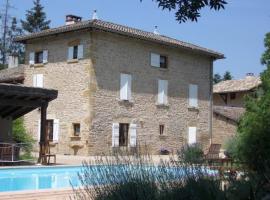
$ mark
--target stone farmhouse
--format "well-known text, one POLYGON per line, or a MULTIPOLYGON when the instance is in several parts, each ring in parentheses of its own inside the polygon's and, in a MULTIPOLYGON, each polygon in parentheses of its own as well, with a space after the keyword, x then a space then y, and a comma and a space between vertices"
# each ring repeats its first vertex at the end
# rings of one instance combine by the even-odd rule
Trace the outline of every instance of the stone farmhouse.
MULTIPOLYGON (((26 53, 25 65, 19 67, 22 71, 25 85, 39 87, 58 89, 58 98, 49 105, 47 113, 47 131, 49 136, 51 149, 53 153, 76 155, 103 155, 115 149, 131 149, 135 147, 145 148, 153 154, 159 154, 161 149, 166 149, 174 152, 185 144, 199 142, 206 148, 210 143, 212 135, 212 84, 213 64, 215 60, 224 58, 223 54, 204 48, 161 35, 156 31, 152 33, 97 19, 82 21, 80 17, 69 15, 66 19, 66 25, 36 33, 19 37, 15 41, 25 44, 26 53)), ((25 116, 25 125, 28 131, 38 141, 40 130, 39 111, 38 109, 25 116)))
POLYGON ((213 90, 213 105, 214 103, 213 110, 213 143, 225 144, 228 140, 230 138, 236 134, 237 129, 237 125, 242 115, 245 111, 244 106, 244 100, 245 96, 254 94, 253 93, 257 90, 261 83, 260 77, 256 77, 252 74, 248 73, 244 79, 223 81, 219 83, 214 85, 213 90))

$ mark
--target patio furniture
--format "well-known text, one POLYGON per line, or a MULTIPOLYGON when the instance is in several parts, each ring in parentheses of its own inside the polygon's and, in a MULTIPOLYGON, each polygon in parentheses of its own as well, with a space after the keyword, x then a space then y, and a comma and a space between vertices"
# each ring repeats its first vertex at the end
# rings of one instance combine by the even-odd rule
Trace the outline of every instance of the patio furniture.
POLYGON ((53 158, 54 160, 53 164, 56 164, 56 156, 55 154, 51 154, 50 150, 50 146, 48 141, 45 146, 45 154, 41 155, 42 163, 48 165, 50 165, 51 164, 50 159, 53 158))

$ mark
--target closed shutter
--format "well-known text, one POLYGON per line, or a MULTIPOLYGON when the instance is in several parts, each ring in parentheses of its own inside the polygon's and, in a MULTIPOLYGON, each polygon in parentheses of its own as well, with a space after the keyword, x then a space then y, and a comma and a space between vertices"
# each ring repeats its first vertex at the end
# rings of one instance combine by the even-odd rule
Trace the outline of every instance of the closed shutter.
POLYGON ((83 51, 84 53, 83 45, 78 45, 78 59, 82 59, 83 57, 83 51))
POLYGON ((112 128, 112 147, 119 147, 119 123, 113 123, 112 128))
POLYGON ((38 120, 38 124, 37 133, 37 141, 40 142, 41 132, 41 120, 38 120))
POLYGON ((158 67, 160 67, 160 55, 159 54, 151 53, 151 66, 158 67))
POLYGON ((74 48, 73 47, 69 47, 68 50, 68 60, 72 60, 73 58, 73 54, 74 48))
POLYGON ((188 144, 192 144, 196 143, 196 129, 198 128, 194 127, 189 127, 188 136, 188 144))
POLYGON ((53 124, 53 142, 58 142, 59 136, 59 119, 54 119, 53 124))
POLYGON ((130 131, 129 129, 130 135, 130 147, 136 147, 137 141, 137 128, 136 124, 130 124, 130 129, 129 127, 130 131))
POLYGON ((48 61, 48 50, 44 50, 43 53, 43 63, 47 63, 48 61))
POLYGON ((158 80, 158 104, 166 104, 168 103, 168 99, 167 95, 168 91, 168 81, 166 80, 158 80))
POLYGON ((198 86, 196 85, 190 84, 189 87, 189 106, 192 107, 198 107, 198 86))
POLYGON ((29 57, 29 63, 30 65, 34 65, 35 63, 35 53, 34 52, 30 52, 29 57))
POLYGON ((120 81, 120 99, 123 100, 130 100, 131 98, 131 79, 132 79, 131 75, 127 74, 121 74, 120 81))
POLYGON ((44 86, 43 79, 43 74, 37 74, 36 77, 36 87, 44 88, 42 87, 44 86))

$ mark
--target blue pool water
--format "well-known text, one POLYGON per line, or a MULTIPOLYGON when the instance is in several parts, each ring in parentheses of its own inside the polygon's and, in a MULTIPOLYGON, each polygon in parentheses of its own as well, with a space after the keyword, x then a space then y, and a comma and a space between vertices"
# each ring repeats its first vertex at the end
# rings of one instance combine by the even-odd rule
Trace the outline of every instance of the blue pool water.
POLYGON ((0 192, 13 191, 29 190, 48 189, 68 188, 71 187, 71 182, 73 186, 79 186, 79 180, 77 175, 81 170, 81 166, 76 166, 74 167, 50 167, 22 168, 4 169, 0 169, 0 192))

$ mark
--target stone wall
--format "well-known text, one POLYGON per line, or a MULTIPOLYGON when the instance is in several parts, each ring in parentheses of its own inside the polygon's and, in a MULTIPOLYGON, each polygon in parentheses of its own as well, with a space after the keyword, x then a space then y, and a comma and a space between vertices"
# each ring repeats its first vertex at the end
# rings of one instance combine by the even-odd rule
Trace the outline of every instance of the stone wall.
POLYGON ((214 114, 213 117, 213 127, 212 131, 213 131, 212 143, 218 144, 222 144, 222 148, 225 148, 226 144, 230 138, 231 139, 236 133, 237 129, 237 123, 225 117, 220 115, 214 114))

